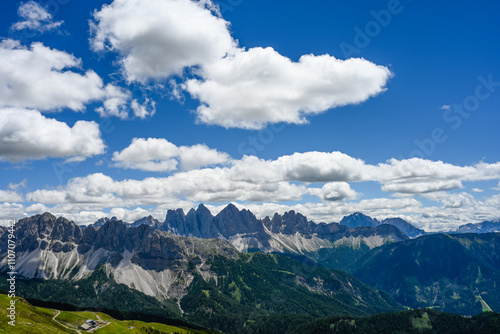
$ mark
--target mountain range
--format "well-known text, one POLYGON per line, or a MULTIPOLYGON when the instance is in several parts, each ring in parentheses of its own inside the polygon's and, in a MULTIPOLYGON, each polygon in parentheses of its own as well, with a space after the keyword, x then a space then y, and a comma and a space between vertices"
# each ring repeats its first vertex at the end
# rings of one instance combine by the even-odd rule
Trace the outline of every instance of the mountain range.
MULTIPOLYGON (((378 223, 373 226, 357 224, 361 227, 351 228, 341 223, 314 223, 301 214, 294 211, 287 212, 282 215, 276 213, 271 217, 257 219, 253 213, 246 209, 240 210, 231 203, 215 216, 202 204, 196 209, 191 209, 186 213, 181 209, 167 211, 165 222, 161 223, 150 216, 134 222, 128 226, 137 226, 144 223, 159 230, 170 232, 177 235, 202 238, 221 238, 230 242, 238 251, 246 253, 258 251, 269 253, 281 253, 305 256, 329 268, 344 269, 344 261, 331 261, 333 252, 342 257, 358 256, 373 248, 389 242, 398 242, 410 238, 398 228, 392 224, 378 223)), ((357 213, 345 218, 352 217, 351 221, 358 219, 366 219, 364 215, 357 213)), ((102 219, 98 224, 102 224, 102 219)), ((404 221, 409 226, 414 227, 404 221)))
MULTIPOLYGON (((415 238, 430 234, 399 217, 387 218, 381 221, 358 212, 346 216, 338 223, 317 223, 310 221, 304 216, 292 210, 281 215, 277 213, 272 217, 267 217, 259 220, 249 211, 244 209, 240 211, 236 206, 230 204, 214 217, 209 209, 201 203, 197 209, 190 209, 186 214, 182 209, 168 210, 165 221, 161 222, 151 216, 144 217, 126 225, 130 227, 136 227, 144 224, 160 230, 168 231, 181 236, 192 236, 202 238, 221 238, 240 240, 234 236, 242 236, 242 242, 233 244, 241 251, 253 251, 253 246, 257 246, 255 250, 268 251, 274 250, 265 242, 274 238, 272 234, 295 235, 298 231, 300 235, 309 237, 316 234, 322 239, 328 239, 327 234, 346 231, 343 226, 353 229, 361 227, 377 227, 383 225, 393 225, 408 238, 415 238)), ((500 232, 500 219, 462 225, 456 230, 448 233, 485 233, 500 232)), ((105 217, 98 220, 91 226, 100 227, 109 221, 119 220, 115 217, 109 218, 105 217)), ((302 251, 300 244, 293 245, 287 244, 280 251, 302 251)), ((401 241, 398 237, 391 241, 401 241)), ((0 225, 0 234, 4 231, 0 225)))
POLYGON ((500 219, 496 219, 498 220, 490 221, 486 221, 479 223, 474 224, 472 223, 463 225, 458 228, 456 232, 459 233, 485 233, 500 232, 500 219))
MULTIPOLYGON (((401 310, 405 307, 418 308, 430 307, 462 315, 475 315, 483 311, 500 310, 500 294, 497 284, 500 278, 500 234, 479 232, 491 229, 497 222, 471 225, 449 234, 429 234, 398 218, 389 218, 382 221, 357 213, 344 217, 340 223, 314 223, 301 214, 293 211, 258 219, 249 211, 229 205, 215 216, 203 205, 186 213, 180 209, 168 211, 164 222, 148 216, 129 224, 115 218, 104 218, 89 226, 79 226, 63 217, 58 218, 49 213, 22 219, 16 224, 16 269, 19 277, 16 287, 19 294, 26 297, 94 308, 117 309, 126 312, 139 312, 186 321, 209 328, 231 333, 255 332, 255 323, 273 321, 290 314, 300 314, 313 319, 342 315, 360 316, 401 310), (459 233, 473 229, 479 233, 459 233)), ((0 272, 6 272, 7 233, 0 236, 0 272)), ((0 288, 7 289, 6 280, 0 280, 0 288)))
MULTIPOLYGON (((98 228, 91 226, 83 228, 64 218, 45 213, 20 220, 16 225, 16 268, 19 278, 16 282, 16 291, 26 297, 48 300, 87 307, 119 308, 130 311, 140 310, 164 316, 178 317, 207 327, 235 333, 240 331, 246 323, 271 314, 306 314, 316 317, 324 317, 334 315, 347 315, 364 316, 376 313, 401 310, 402 306, 386 293, 377 291, 345 272, 323 268, 287 257, 259 252, 248 254, 241 253, 227 241, 220 238, 206 239, 179 236, 144 225, 133 228, 118 220, 109 220, 98 228)), ((0 239, 0 253, 3 258, 3 271, 6 270, 6 248, 8 235, 4 234, 0 239)), ((1 279, 0 288, 6 288, 6 281, 1 279)))
MULTIPOLYGON (((127 225, 132 227, 144 224, 159 230, 170 232, 177 235, 204 238, 221 238, 230 242, 238 251, 247 253, 257 251, 302 256, 306 257, 324 267, 334 269, 348 270, 352 263, 371 249, 387 244, 416 238, 430 234, 425 231, 414 226, 403 219, 395 217, 385 219, 381 221, 358 212, 346 216, 338 223, 317 223, 310 221, 303 215, 294 211, 285 212, 281 215, 276 213, 271 217, 257 219, 253 213, 246 209, 240 210, 234 205, 230 204, 214 216, 206 206, 201 203, 197 209, 190 209, 186 214, 182 209, 168 210, 165 219, 162 223, 151 216, 145 217, 127 225)), ((493 231, 496 226, 500 231, 500 221, 464 225, 453 233, 460 233, 470 231, 477 233, 493 231)), ((93 226, 98 227, 109 221, 116 220, 116 217, 99 219, 93 226)))

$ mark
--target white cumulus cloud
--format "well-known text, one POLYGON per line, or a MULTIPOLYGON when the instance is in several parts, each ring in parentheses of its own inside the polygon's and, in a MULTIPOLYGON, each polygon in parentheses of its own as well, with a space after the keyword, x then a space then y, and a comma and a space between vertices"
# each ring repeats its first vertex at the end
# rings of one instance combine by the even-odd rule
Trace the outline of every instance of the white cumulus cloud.
POLYGON ((96 155, 104 153, 106 147, 101 137, 99 126, 96 122, 78 121, 71 127, 65 123, 53 119, 47 118, 38 111, 17 108, 0 109, 0 160, 7 160, 13 162, 23 161, 29 159, 42 159, 47 157, 66 158, 77 157, 81 160, 96 155))
POLYGON ((282 55, 270 47, 266 48, 257 47, 246 50, 229 33, 229 23, 222 18, 211 0, 115 0, 94 13, 92 46, 95 51, 110 50, 118 53, 121 57, 119 62, 124 75, 129 82, 145 83, 149 80, 167 80, 176 74, 183 82, 173 85, 171 95, 178 98, 182 97, 180 87, 201 103, 196 110, 198 122, 232 128, 259 129, 270 123, 307 124, 308 117, 338 107, 362 102, 385 91, 387 82, 392 75, 388 68, 360 58, 341 60, 329 55, 304 55, 296 62, 282 55))
POLYGON ((21 195, 14 191, 10 191, 0 190, 0 202, 13 202, 11 203, 19 202, 23 202, 23 198, 21 195))
POLYGON ((227 52, 233 48, 235 44, 228 30, 228 22, 216 15, 215 9, 211 1, 169 0, 114 0, 111 4, 105 5, 94 14, 92 46, 96 51, 108 49, 121 53, 123 57, 121 64, 127 80, 143 82, 151 78, 164 78, 174 75, 181 75, 185 67, 189 67, 197 65, 203 66, 225 56, 227 52))
MULTIPOLYGON (((380 219, 399 216, 429 231, 454 229, 463 224, 497 218, 500 207, 500 195, 496 194, 479 199, 474 197, 473 192, 457 192, 452 190, 465 187, 465 183, 489 180, 500 180, 500 170, 497 163, 480 162, 472 165, 460 166, 438 161, 418 159, 398 160, 394 159, 374 165, 340 152, 306 152, 282 156, 272 160, 266 160, 253 156, 245 156, 239 160, 232 159, 224 153, 201 146, 177 146, 164 139, 141 138, 133 140, 129 147, 114 154, 114 163, 126 168, 134 168, 148 170, 167 170, 172 172, 169 176, 119 180, 100 173, 70 179, 67 184, 56 189, 39 189, 23 194, 15 187, 0 194, 11 201, 24 199, 43 208, 50 205, 50 211, 66 213, 83 221, 101 215, 110 208, 125 218, 129 214, 134 217, 143 209, 160 216, 167 209, 181 207, 185 209, 201 202, 211 204, 215 212, 228 202, 233 202, 250 209, 259 216, 291 210, 303 213, 316 222, 327 222, 338 221, 344 216, 358 211, 380 219), (350 187, 352 183, 379 182, 382 191, 393 192, 395 198, 365 198, 350 187), (317 196, 321 201, 303 201, 306 195, 317 196), (219 156, 222 162, 215 162, 219 156)), ((6 209, 25 210, 21 207, 9 205, 6 209)))
POLYGON ((114 152, 112 159, 117 167, 129 169, 137 169, 147 171, 158 171, 167 172, 179 169, 184 170, 190 170, 212 165, 223 164, 229 161, 231 157, 226 153, 217 151, 203 144, 199 144, 191 146, 182 146, 178 147, 167 140, 162 138, 134 138, 129 146, 120 152, 114 152))
POLYGON ((76 111, 84 111, 85 104, 95 101, 103 101, 103 107, 100 107, 102 115, 111 116, 126 117, 128 113, 124 109, 130 93, 119 87, 109 84, 105 86, 98 74, 91 70, 81 74, 70 69, 80 70, 81 66, 81 60, 72 55, 65 52, 49 48, 38 42, 28 47, 21 45, 19 41, 7 39, 0 42, 0 101, 0 107, 34 108, 43 111, 55 111, 67 108, 76 111))
POLYGON ((203 67, 199 72, 203 79, 189 79, 186 84, 186 90, 194 97, 200 100, 201 105, 197 110, 198 120, 204 123, 221 125, 228 128, 233 127, 252 129, 259 129, 270 123, 286 122, 284 123, 302 124, 307 122, 307 116, 321 113, 332 108, 359 103, 384 91, 391 73, 387 68, 359 58, 340 60, 328 55, 304 55, 296 63, 269 47, 265 48, 240 49, 235 53, 203 67))

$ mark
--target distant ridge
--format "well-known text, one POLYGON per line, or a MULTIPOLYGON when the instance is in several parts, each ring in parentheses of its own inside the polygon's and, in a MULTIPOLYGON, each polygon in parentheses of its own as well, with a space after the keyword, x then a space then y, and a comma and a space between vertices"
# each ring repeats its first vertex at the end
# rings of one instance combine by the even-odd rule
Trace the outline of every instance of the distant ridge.
POLYGON ((490 221, 485 221, 480 223, 476 223, 466 224, 459 227, 456 232, 459 233, 483 233, 500 232, 500 219, 496 219, 498 220, 490 221))
POLYGON ((381 224, 378 220, 365 215, 359 212, 357 212, 345 217, 340 221, 340 225, 344 225, 350 228, 362 227, 363 226, 375 227, 381 224))

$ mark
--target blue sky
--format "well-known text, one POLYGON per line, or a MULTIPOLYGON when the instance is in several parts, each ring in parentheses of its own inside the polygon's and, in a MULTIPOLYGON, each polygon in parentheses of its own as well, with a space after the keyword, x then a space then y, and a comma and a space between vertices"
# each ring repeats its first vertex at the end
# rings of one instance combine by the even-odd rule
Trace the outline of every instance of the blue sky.
POLYGON ((380 218, 398 215, 427 230, 453 229, 461 224, 499 218, 500 156, 499 146, 500 60, 498 2, 489 1, 478 4, 443 1, 433 5, 418 1, 386 1, 324 2, 240 0, 224 1, 157 0, 73 1, 4 2, 0 15, 0 114, 1 221, 50 210, 84 224, 112 214, 130 222, 149 213, 162 220, 168 208, 189 208, 205 202, 214 213, 229 202, 251 209, 259 216, 296 209, 316 221, 338 221, 344 215, 359 211, 380 218))

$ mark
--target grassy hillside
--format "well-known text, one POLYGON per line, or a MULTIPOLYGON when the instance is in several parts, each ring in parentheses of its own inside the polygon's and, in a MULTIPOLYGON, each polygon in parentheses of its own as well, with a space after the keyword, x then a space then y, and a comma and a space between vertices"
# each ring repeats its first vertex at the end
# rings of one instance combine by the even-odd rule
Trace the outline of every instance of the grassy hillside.
POLYGON ((51 320, 54 315, 54 311, 45 309, 40 311, 21 298, 16 298, 16 317, 15 328, 7 323, 7 308, 9 305, 11 299, 5 294, 0 294, 0 317, 3 319, 0 322, 0 333, 28 333, 49 334, 70 333, 74 333, 76 332, 65 328, 61 325, 51 320))
MULTIPOLYGON (((103 321, 107 321, 108 324, 94 333, 101 334, 113 334, 120 333, 143 334, 147 333, 154 334, 171 334, 175 333, 186 334, 201 334, 210 333, 205 331, 176 327, 158 323, 147 323, 140 321, 130 320, 120 321, 104 313, 63 311, 31 306, 26 300, 20 298, 16 298, 16 317, 15 328, 4 321, 0 322, 0 333, 32 333, 43 334, 78 333, 73 329, 69 329, 78 327, 83 324, 89 319, 103 321), (56 316, 55 320, 52 319, 56 316)), ((0 317, 7 320, 7 308, 11 300, 6 294, 0 294, 0 317)))

